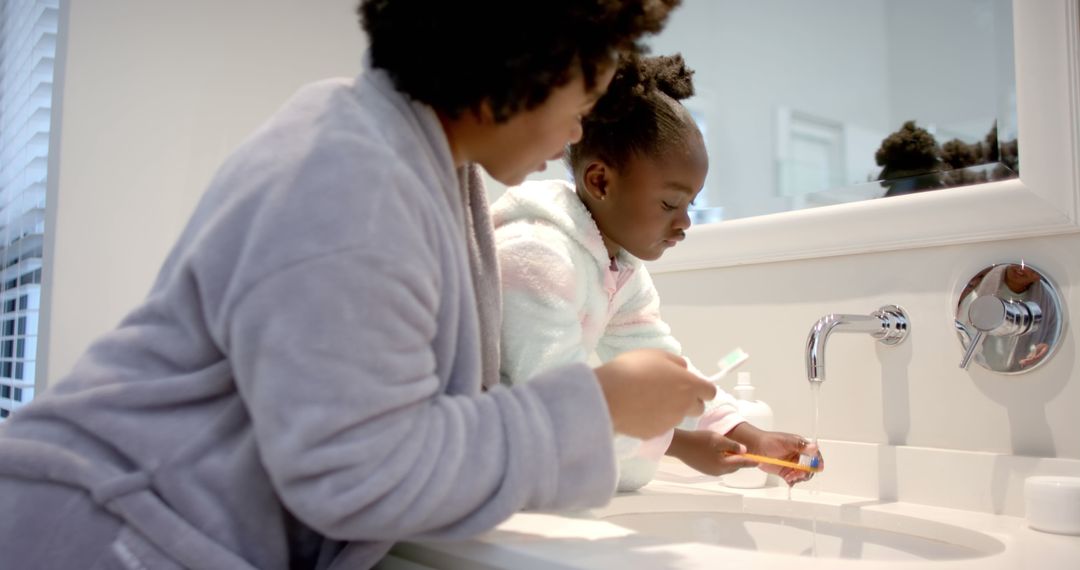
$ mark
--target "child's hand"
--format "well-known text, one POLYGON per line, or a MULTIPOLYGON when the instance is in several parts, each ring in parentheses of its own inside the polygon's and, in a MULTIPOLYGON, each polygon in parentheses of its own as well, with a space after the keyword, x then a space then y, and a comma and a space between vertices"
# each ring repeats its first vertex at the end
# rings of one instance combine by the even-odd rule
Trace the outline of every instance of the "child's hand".
MULTIPOLYGON (((745 422, 738 425, 727 433, 729 437, 746 445, 748 452, 795 462, 799 462, 799 455, 804 454, 818 458, 818 470, 824 469, 824 461, 817 446, 801 436, 783 432, 763 431, 745 422)), ((762 464, 758 467, 767 472, 776 474, 785 480, 789 485, 808 480, 813 477, 813 473, 785 467, 762 464)))
POLYGON ((708 430, 687 431, 676 428, 668 454, 679 459, 692 468, 704 474, 716 476, 733 472, 741 468, 754 466, 758 463, 739 455, 746 452, 745 446, 716 432, 708 430))

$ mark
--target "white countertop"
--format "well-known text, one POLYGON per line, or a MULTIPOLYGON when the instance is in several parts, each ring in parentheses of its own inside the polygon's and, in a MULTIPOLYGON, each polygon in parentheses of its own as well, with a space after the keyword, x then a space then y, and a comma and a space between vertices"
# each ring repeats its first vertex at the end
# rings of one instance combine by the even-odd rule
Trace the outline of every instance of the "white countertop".
POLYGON ((1028 528, 1024 518, 816 491, 814 482, 794 489, 790 502, 784 485, 743 491, 722 486, 716 478, 700 475, 674 460, 665 460, 656 479, 639 492, 617 495, 606 508, 580 513, 520 513, 496 528, 470 541, 447 543, 404 543, 395 547, 392 556, 418 564, 397 567, 464 569, 505 568, 518 570, 559 568, 590 569, 699 569, 731 568, 790 569, 794 563, 799 569, 906 567, 951 569, 1009 569, 1029 566, 1047 570, 1080 568, 1080 537, 1043 533, 1028 528), (882 560, 875 555, 876 539, 828 537, 829 528, 880 534, 887 544, 903 544, 909 538, 919 544, 957 548, 967 554, 951 559, 882 560), (638 532, 602 518, 653 512, 659 515, 657 531, 638 532), (773 538, 761 539, 762 529, 773 538))

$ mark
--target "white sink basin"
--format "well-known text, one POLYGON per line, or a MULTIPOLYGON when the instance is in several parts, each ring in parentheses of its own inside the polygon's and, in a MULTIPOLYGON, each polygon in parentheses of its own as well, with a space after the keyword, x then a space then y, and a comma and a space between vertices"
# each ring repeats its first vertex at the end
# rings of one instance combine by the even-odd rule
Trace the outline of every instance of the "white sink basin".
POLYGON ((1077 570, 1080 557, 1080 537, 1050 534, 1030 529, 1023 516, 1022 488, 1002 486, 1002 473, 1030 473, 1034 468, 1080 475, 1080 461, 1027 458, 918 448, 894 448, 884 453, 875 445, 832 442, 829 447, 830 475, 796 487, 789 501, 786 488, 731 489, 669 457, 664 459, 654 481, 636 493, 620 494, 602 508, 571 512, 521 512, 491 531, 468 541, 399 542, 393 553, 413 565, 450 570, 502 569, 513 570, 596 570, 715 570, 719 568, 766 570, 852 570, 888 568, 918 570, 1077 570), (903 454, 900 470, 878 464, 883 453, 903 454), (890 485, 900 501, 879 500, 871 493, 890 485), (943 488, 950 491, 944 504, 924 502, 930 497, 940 501, 943 488), (864 494, 845 494, 834 491, 839 486, 864 494), (924 485, 934 485, 932 494, 925 493, 924 485), (819 488, 827 481, 833 489, 819 488))
POLYGON ((770 498, 698 495, 694 496, 657 494, 623 497, 608 508, 592 513, 598 518, 644 535, 673 541, 702 543, 775 554, 867 560, 954 560, 980 558, 1002 552, 1005 545, 991 536, 961 527, 917 518, 863 509, 852 505, 840 506, 770 498))

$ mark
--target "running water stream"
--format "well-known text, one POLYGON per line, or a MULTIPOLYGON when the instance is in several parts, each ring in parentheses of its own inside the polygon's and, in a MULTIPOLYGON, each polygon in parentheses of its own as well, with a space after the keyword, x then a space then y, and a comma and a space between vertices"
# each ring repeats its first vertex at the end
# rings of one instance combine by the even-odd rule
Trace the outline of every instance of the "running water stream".
MULTIPOLYGON (((815 448, 818 446, 819 412, 820 407, 819 394, 821 382, 810 382, 812 413, 811 441, 815 448)), ((812 506, 812 542, 810 556, 817 557, 817 511, 816 506, 812 506)), ((813 484, 814 488, 811 494, 817 496, 817 484, 812 480, 807 485, 813 484)))

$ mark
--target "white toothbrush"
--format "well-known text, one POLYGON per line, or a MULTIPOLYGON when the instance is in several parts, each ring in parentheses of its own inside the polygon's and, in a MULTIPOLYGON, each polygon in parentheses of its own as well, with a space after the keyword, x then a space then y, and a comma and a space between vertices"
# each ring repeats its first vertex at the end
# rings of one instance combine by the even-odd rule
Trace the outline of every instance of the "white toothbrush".
POLYGON ((739 366, 749 358, 749 354, 744 351, 740 348, 736 348, 727 354, 718 361, 719 371, 706 379, 713 383, 717 383, 723 378, 732 370, 739 366))

